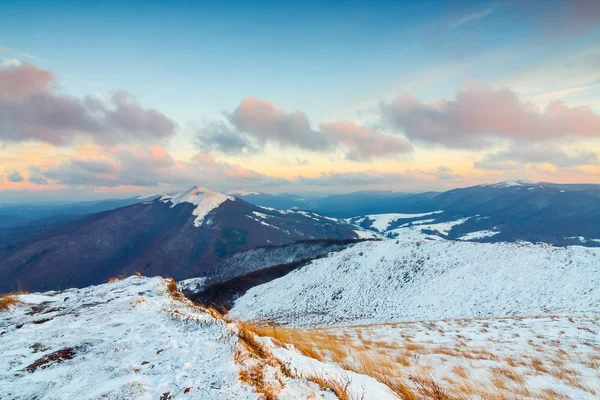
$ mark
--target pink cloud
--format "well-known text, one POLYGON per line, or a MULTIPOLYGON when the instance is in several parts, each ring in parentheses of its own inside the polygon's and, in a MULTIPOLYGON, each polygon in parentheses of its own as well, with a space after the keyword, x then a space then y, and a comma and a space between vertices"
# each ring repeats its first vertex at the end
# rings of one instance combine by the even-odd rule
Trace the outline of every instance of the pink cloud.
POLYGON ((6 68, 0 68, 0 98, 3 99, 23 97, 34 93, 46 91, 54 83, 55 79, 54 74, 48 70, 39 69, 33 65, 22 61, 18 66, 9 66, 6 68))
POLYGON ((401 137, 383 134, 376 131, 362 127, 348 121, 341 121, 337 122, 320 124, 321 131, 325 132, 337 139, 337 141, 348 148, 346 158, 356 161, 367 161, 379 157, 391 156, 411 152, 412 148, 410 143, 401 137))
POLYGON ((177 124, 157 110, 144 108, 138 104, 133 96, 124 92, 116 92, 108 102, 89 96, 82 99, 57 93, 53 88, 54 76, 50 71, 41 70, 27 63, 22 63, 17 66, 0 67, 0 140, 9 141, 40 141, 58 145, 70 144, 80 137, 90 138, 96 143, 107 146, 128 142, 159 142, 167 140, 175 134, 177 124))
POLYGON ((229 120, 238 131, 250 135, 263 144, 268 141, 285 146, 296 146, 309 150, 318 151, 327 150, 333 146, 331 139, 321 132, 311 129, 310 122, 306 114, 299 110, 287 113, 277 108, 271 102, 254 98, 245 98, 231 114, 227 114, 229 120))
POLYGON ((331 151, 341 147, 347 159, 355 161, 369 161, 374 158, 394 156, 412 151, 412 147, 404 138, 385 134, 359 126, 349 121, 339 121, 331 123, 322 123, 318 130, 313 129, 307 115, 301 111, 287 112, 281 110, 269 101, 253 98, 247 98, 242 100, 238 107, 231 113, 224 113, 231 125, 221 122, 210 122, 198 130, 197 143, 203 152, 215 151, 230 154, 256 153, 268 144, 280 147, 294 147, 309 151, 320 152, 331 151))
POLYGON ((428 105, 409 95, 400 96, 390 103, 384 103, 380 105, 384 119, 393 127, 403 132, 409 140, 435 143, 456 148, 482 148, 491 144, 494 139, 541 141, 563 138, 587 138, 600 136, 600 116, 596 114, 588 107, 569 107, 561 102, 551 103, 543 110, 529 102, 520 100, 516 94, 508 89, 496 89, 483 85, 471 83, 457 93, 454 100, 441 99, 428 105))

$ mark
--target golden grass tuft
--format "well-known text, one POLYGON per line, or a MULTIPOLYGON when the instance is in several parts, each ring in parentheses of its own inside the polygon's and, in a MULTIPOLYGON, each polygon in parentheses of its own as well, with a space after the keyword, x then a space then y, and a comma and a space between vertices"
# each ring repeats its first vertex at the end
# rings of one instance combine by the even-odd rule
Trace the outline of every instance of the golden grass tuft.
POLYGON ((322 388, 331 390, 340 400, 359 400, 354 396, 349 393, 349 386, 351 382, 349 378, 343 379, 336 379, 334 378, 316 375, 313 375, 306 377, 307 380, 317 384, 322 388))
POLYGON ((180 299, 186 298, 185 297, 181 291, 179 290, 175 281, 173 278, 168 278, 167 281, 166 292, 173 298, 177 300, 182 300, 180 299))
POLYGON ((0 297, 0 311, 8 311, 11 307, 23 303, 18 299, 16 298, 14 293, 9 293, 0 297))

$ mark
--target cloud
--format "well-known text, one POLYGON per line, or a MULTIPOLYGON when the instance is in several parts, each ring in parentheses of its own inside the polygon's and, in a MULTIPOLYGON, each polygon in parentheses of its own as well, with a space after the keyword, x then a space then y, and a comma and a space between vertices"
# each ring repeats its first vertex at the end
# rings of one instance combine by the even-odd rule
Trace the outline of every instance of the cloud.
POLYGON ((29 166, 28 169, 28 176, 27 180, 31 183, 35 184, 36 185, 48 185, 49 183, 48 181, 44 176, 42 171, 39 167, 35 166, 29 166))
POLYGON ((530 146, 518 146, 514 145, 506 150, 493 153, 487 154, 479 161, 474 164, 475 168, 481 169, 504 170, 509 170, 518 169, 527 164, 550 164, 560 168, 564 168, 587 165, 600 165, 600 160, 595 152, 584 150, 580 150, 575 154, 571 155, 560 149, 553 146, 540 144, 530 146))
POLYGON ((37 59, 38 57, 24 51, 17 49, 9 48, 1 46, 0 47, 0 53, 7 53, 11 54, 32 59, 37 59))
POLYGON ((376 131, 359 126, 351 122, 345 121, 340 122, 326 123, 319 124, 321 131, 329 134, 348 149, 345 158, 356 161, 369 161, 374 158, 390 156, 411 152, 413 149, 411 144, 401 137, 383 134, 376 131))
POLYGON ((541 16, 540 22, 542 30, 556 36, 561 36, 583 34, 592 29, 597 28, 600 23, 600 3, 596 0, 565 0, 557 5, 541 16))
POLYGON ((224 113, 228 121, 207 123, 197 131, 196 141, 201 150, 205 152, 216 151, 227 154, 246 154, 259 152, 268 144, 282 148, 297 148, 314 152, 322 152, 342 149, 346 159, 361 162, 370 161, 375 158, 388 157, 409 153, 413 150, 411 144, 401 137, 383 134, 373 129, 368 129, 347 121, 341 121, 320 124, 319 130, 312 129, 308 117, 301 111, 288 113, 277 108, 270 102, 253 98, 247 98, 231 113, 224 113))
POLYGON ((356 188, 370 189, 379 188, 385 189, 407 187, 412 189, 419 188, 430 188, 436 186, 440 186, 440 182, 463 178, 448 167, 440 166, 438 168, 426 171, 415 169, 409 169, 404 171, 392 172, 386 172, 373 170, 352 172, 337 172, 333 171, 326 173, 322 173, 317 177, 305 177, 301 176, 296 179, 298 185, 303 186, 356 188))
POLYGON ((258 150, 252 142, 251 138, 242 133, 235 132, 224 123, 220 121, 208 123, 197 131, 196 141, 198 146, 205 151, 218 151, 227 154, 241 154, 254 153, 258 150))
POLYGON ((314 151, 321 151, 331 149, 334 145, 333 139, 321 132, 312 130, 307 115, 301 111, 287 113, 275 107, 271 102, 254 98, 246 98, 241 103, 232 113, 226 115, 231 124, 240 132, 247 133, 262 143, 271 142, 284 146, 296 146, 303 149, 314 151))
POLYGON ((418 170, 420 172, 426 175, 433 176, 441 180, 453 180, 462 179, 463 176, 454 172, 454 170, 446 166, 439 166, 438 168, 431 170, 426 171, 418 170))
POLYGON ((129 142, 157 142, 165 140, 173 136, 177 127, 176 123, 156 110, 143 108, 138 104, 133 96, 125 92, 116 92, 108 102, 96 97, 88 96, 82 99, 60 94, 54 89, 55 83, 54 75, 49 71, 40 69, 28 63, 0 67, 0 140, 9 141, 40 141, 58 145, 65 145, 71 143, 78 137, 91 137, 95 143, 107 146, 129 142))
POLYGON ((454 29, 466 23, 485 18, 486 17, 495 11, 496 7, 490 7, 490 8, 465 15, 450 24, 450 28, 454 29))
POLYGON ((8 173, 6 176, 8 181, 14 183, 18 182, 22 182, 24 179, 20 172, 16 171, 15 171, 8 173))
POLYGON ((23 62, 1 64, 0 68, 0 100, 19 98, 36 93, 47 91, 55 82, 55 78, 52 72, 47 70, 39 69, 31 64, 23 62))
POLYGON ((252 170, 224 162, 215 161, 212 156, 202 153, 198 153, 189 161, 181 161, 173 159, 162 146, 155 146, 151 148, 127 148, 115 147, 95 158, 81 158, 77 157, 53 167, 42 169, 35 167, 30 167, 30 171, 36 168, 35 181, 30 178, 30 182, 44 184, 51 183, 73 187, 103 187, 114 188, 124 186, 153 187, 174 187, 178 188, 200 184, 211 187, 220 188, 235 186, 244 187, 267 186, 290 182, 284 179, 268 177, 252 170))
POLYGON ((533 142, 564 138, 588 138, 600 136, 600 116, 596 114, 588 107, 569 107, 559 101, 551 102, 543 111, 532 103, 520 100, 516 94, 508 89, 497 89, 471 82, 457 93, 454 100, 441 99, 429 104, 424 103, 413 97, 406 95, 399 96, 390 103, 381 103, 380 107, 384 120, 392 127, 403 132, 409 140, 443 145, 452 148, 461 148, 472 149, 489 147, 497 139, 507 139, 513 141, 528 141, 533 142))

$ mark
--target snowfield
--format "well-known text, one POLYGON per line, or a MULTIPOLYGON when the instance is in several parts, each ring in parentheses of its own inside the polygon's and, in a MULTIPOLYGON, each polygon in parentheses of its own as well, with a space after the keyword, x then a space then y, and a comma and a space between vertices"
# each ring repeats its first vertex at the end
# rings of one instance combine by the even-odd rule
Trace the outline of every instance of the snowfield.
POLYGON ((413 219, 420 218, 437 214, 443 213, 443 211, 439 210, 425 213, 407 214, 397 213, 379 214, 367 215, 357 220, 356 217, 348 219, 348 222, 354 221, 354 223, 362 223, 367 221, 371 221, 371 227, 380 233, 385 233, 389 227, 392 223, 402 219, 413 219))
POLYGON ((390 322, 482 317, 529 316, 558 314, 565 315, 597 315, 600 311, 600 249, 575 246, 559 248, 542 245, 498 243, 488 244, 453 241, 419 241, 385 240, 378 242, 364 242, 312 263, 283 277, 251 289, 236 301, 229 315, 242 319, 258 321, 270 321, 297 326, 321 326, 341 324, 372 324, 390 322))
POLYGON ((224 201, 235 201, 235 198, 216 191, 198 186, 195 186, 185 191, 174 195, 173 196, 167 195, 162 196, 159 200, 165 203, 171 203, 171 207, 174 207, 179 204, 184 203, 189 203, 197 205, 192 214, 196 217, 194 224, 197 227, 201 226, 204 220, 209 213, 220 206, 224 201))
MULTIPOLYGON (((81 289, 16 296, 22 303, 0 314, 0 398, 13 400, 48 399, 255 399, 260 397, 253 387, 239 380, 241 366, 234 361, 241 350, 234 334, 235 327, 193 305, 185 299, 177 299, 167 293, 167 280, 160 278, 146 278, 134 276, 117 282, 81 289)), ((280 393, 280 398, 304 398, 317 395, 332 398, 331 394, 323 393, 318 386, 303 380, 278 377, 284 380, 285 387, 280 393)))

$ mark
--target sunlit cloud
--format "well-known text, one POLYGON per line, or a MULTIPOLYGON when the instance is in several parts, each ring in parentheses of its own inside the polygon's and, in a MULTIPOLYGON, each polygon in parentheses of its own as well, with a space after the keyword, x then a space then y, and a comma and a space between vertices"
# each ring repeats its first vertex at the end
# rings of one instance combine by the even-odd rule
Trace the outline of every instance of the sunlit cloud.
POLYGON ((524 164, 549 164, 559 168, 588 165, 600 165, 600 160, 595 152, 587 150, 579 150, 574 154, 570 154, 559 148, 551 145, 541 144, 533 144, 535 145, 523 146, 512 145, 509 149, 487 154, 479 161, 475 163, 475 167, 481 169, 514 170, 521 168, 524 164))
POLYGON ((531 102, 520 99, 517 94, 509 89, 495 89, 488 86, 471 82, 455 95, 453 100, 441 99, 428 104, 408 95, 399 96, 393 102, 381 104, 381 110, 386 123, 403 133, 410 140, 420 142, 438 144, 453 148, 478 149, 491 147, 498 140, 541 142, 558 139, 573 138, 586 139, 600 136, 600 116, 587 107, 569 107, 559 101, 552 102, 544 109, 539 108, 531 102))
POLYGON ((369 129, 348 121, 338 121, 320 124, 318 129, 313 129, 307 115, 303 111, 285 112, 270 102, 253 98, 245 98, 232 113, 224 113, 229 123, 219 121, 207 123, 197 131, 196 141, 202 151, 216 151, 226 154, 250 154, 260 152, 268 144, 282 148, 295 148, 305 151, 321 153, 334 152, 338 149, 342 150, 346 159, 359 162, 367 162, 377 158, 398 156, 413 151, 411 144, 401 137, 381 133, 374 129, 369 129))
POLYGON ((61 94, 54 89, 56 83, 54 75, 51 71, 40 69, 28 63, 21 63, 17 66, 5 66, 0 69, 0 141, 16 142, 27 141, 47 142, 56 145, 67 145, 73 143, 77 137, 89 138, 95 142, 104 145, 113 145, 118 143, 139 141, 152 142, 167 140, 175 134, 177 124, 157 110, 144 108, 137 103, 136 98, 125 92, 115 92, 108 103, 94 96, 87 96, 82 99, 61 94))

